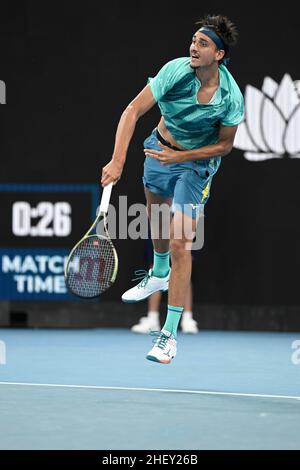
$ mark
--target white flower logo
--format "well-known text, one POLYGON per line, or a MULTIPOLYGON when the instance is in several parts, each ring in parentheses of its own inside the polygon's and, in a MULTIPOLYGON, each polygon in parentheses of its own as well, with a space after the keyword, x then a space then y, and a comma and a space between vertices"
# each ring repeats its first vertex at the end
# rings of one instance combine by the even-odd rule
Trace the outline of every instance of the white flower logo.
POLYGON ((289 74, 285 74, 279 86, 271 77, 266 77, 261 91, 249 85, 246 87, 245 96, 245 120, 240 125, 237 132, 234 145, 237 148, 245 151, 245 159, 252 161, 261 161, 276 158, 281 158, 287 154, 293 158, 300 158, 300 81, 293 82, 289 74))

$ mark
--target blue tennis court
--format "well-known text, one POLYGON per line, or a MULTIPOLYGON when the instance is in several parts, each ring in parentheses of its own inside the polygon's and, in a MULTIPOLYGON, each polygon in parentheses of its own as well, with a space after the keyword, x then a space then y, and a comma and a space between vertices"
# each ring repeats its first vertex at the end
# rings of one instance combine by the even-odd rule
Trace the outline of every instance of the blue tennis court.
POLYGON ((204 331, 192 336, 179 334, 179 348, 177 357, 169 366, 146 361, 145 356, 152 344, 149 336, 137 335, 125 329, 53 330, 1 329, 0 336, 6 347, 6 364, 0 365, 0 449, 7 449, 186 449, 190 450, 213 449, 300 449, 299 425, 300 419, 300 366, 292 362, 293 342, 300 339, 300 333, 277 333, 204 331))

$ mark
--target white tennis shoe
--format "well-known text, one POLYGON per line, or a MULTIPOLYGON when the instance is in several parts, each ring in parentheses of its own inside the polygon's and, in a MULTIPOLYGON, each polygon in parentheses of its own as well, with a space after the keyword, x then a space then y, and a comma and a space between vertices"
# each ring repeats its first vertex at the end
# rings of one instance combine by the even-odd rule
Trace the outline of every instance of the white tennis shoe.
POLYGON ((170 270, 167 276, 163 278, 156 277, 152 273, 152 269, 150 269, 148 273, 144 270, 138 271, 135 273, 140 273, 144 276, 139 284, 132 288, 126 291, 121 297, 123 302, 128 303, 133 303, 145 300, 153 293, 158 291, 167 292, 169 284, 170 270))
POLYGON ((177 349, 177 342, 171 333, 166 330, 161 330, 153 348, 149 352, 146 357, 148 360, 161 363, 167 364, 171 362, 176 355, 177 349))

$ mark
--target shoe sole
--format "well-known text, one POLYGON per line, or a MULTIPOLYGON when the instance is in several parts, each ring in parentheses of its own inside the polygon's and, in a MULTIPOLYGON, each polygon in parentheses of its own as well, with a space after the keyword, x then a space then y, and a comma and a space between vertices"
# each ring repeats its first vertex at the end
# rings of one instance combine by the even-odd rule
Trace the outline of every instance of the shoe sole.
POLYGON ((147 359, 154 362, 165 364, 169 364, 173 358, 167 361, 162 361, 158 360, 155 356, 147 355, 146 358, 147 359))
POLYGON ((124 300, 121 296, 121 300, 125 303, 137 303, 145 300, 150 297, 150 296, 156 292, 160 292, 159 291, 163 293, 168 291, 168 289, 164 289, 166 290, 162 290, 154 291, 146 296, 138 300, 124 300))

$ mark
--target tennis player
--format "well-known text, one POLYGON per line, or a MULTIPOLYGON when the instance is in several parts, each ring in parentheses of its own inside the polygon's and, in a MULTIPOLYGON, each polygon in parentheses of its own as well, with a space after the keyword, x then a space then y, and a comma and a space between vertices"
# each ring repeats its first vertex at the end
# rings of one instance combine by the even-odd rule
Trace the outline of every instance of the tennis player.
POLYGON ((120 179, 124 165, 128 148, 138 119, 148 111, 157 103, 161 112, 161 118, 157 126, 144 143, 145 162, 143 179, 151 228, 154 222, 151 217, 153 204, 175 204, 176 211, 170 223, 170 238, 153 238, 154 250, 153 267, 139 284, 124 293, 121 299, 125 302, 137 302, 147 298, 155 291, 168 291, 168 309, 165 323, 154 345, 147 355, 147 359, 161 363, 170 363, 177 353, 177 332, 191 275, 191 255, 190 246, 195 234, 199 215, 199 210, 208 200, 213 176, 217 172, 222 158, 231 152, 238 125, 243 120, 244 104, 243 97, 236 82, 226 66, 230 47, 236 43, 237 33, 235 25, 224 15, 207 15, 197 23, 197 29, 192 38, 188 57, 177 58, 165 64, 157 74, 126 108, 121 117, 117 129, 112 159, 102 170, 102 186, 120 179), (170 253, 171 257, 172 270, 170 270, 170 253))

